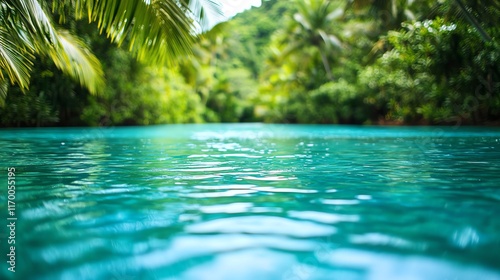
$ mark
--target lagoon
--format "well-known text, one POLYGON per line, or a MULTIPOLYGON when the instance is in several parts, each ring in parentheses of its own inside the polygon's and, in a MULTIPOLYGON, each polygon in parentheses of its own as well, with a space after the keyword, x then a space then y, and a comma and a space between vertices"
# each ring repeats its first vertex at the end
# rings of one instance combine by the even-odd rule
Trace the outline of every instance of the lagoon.
MULTIPOLYGON (((500 218, 500 129, 484 127, 405 127, 239 124, 195 124, 139 127, 0 129, 2 221, 8 221, 8 168, 15 167, 16 273, 8 271, 9 264, 2 260, 0 278, 5 279, 393 279, 500 279, 500 218)), ((2 231, 1 256, 9 253, 8 232, 2 231)))

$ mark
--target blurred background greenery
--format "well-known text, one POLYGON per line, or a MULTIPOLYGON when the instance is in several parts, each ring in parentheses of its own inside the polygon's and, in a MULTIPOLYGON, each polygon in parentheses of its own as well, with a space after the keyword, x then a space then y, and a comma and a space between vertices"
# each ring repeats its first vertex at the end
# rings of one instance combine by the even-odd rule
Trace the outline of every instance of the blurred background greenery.
MULTIPOLYGON (((68 12, 59 24, 82 40, 100 61, 105 81, 95 92, 62 71, 51 58, 35 53, 28 87, 8 80, 0 85, 7 90, 1 95, 0 126, 95 126, 214 122, 340 123, 361 124, 443 124, 447 125, 478 124, 497 125, 500 120, 500 4, 495 0, 446 0, 438 1, 386 0, 268 0, 200 34, 195 34, 191 54, 173 53, 176 62, 151 63, 151 59, 135 59, 141 55, 111 42, 98 26, 68 12)), ((0 19, 8 17, 3 3, 0 19)), ((65 11, 52 10, 56 17, 65 11)), ((2 67, 2 77, 7 76, 6 69, 2 67)), ((134 41, 130 36, 122 41, 134 41)))

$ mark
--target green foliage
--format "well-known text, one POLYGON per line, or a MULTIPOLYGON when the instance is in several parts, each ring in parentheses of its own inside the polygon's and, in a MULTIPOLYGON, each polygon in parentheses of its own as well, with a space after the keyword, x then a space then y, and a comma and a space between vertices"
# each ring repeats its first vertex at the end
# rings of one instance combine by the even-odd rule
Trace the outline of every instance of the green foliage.
MULTIPOLYGON (((319 9, 314 9, 314 5, 339 5, 337 1, 299 1, 301 15, 294 18, 302 28, 294 28, 294 20, 276 32, 270 44, 270 50, 262 82, 260 104, 258 112, 267 121, 303 122, 308 123, 364 123, 381 122, 417 124, 442 123, 446 124, 465 123, 485 123, 498 119, 499 65, 498 40, 483 41, 476 27, 463 17, 428 20, 402 23, 403 29, 398 28, 403 20, 421 17, 426 14, 435 18, 437 11, 445 15, 453 6, 433 8, 434 3, 425 1, 417 5, 415 1, 375 1, 374 5, 367 6, 365 1, 351 1, 344 13, 343 21, 329 24, 330 28, 334 26, 339 30, 336 34, 344 46, 341 51, 327 50, 327 61, 332 67, 332 76, 338 79, 331 82, 324 78, 328 76, 327 71, 318 71, 318 66, 326 63, 318 58, 322 48, 313 49, 315 45, 313 26, 320 26, 319 9), (306 15, 314 20, 315 25, 307 23, 304 19, 306 15), (385 17, 365 17, 370 14, 385 15, 385 17), (342 85, 350 85, 350 90, 342 85), (373 25, 372 20, 379 23, 373 25)), ((486 31, 494 38, 498 38, 499 29, 491 25, 491 18, 500 18, 499 9, 485 10, 483 5, 477 5, 465 12, 474 15, 489 15, 483 22, 486 31)))
MULTIPOLYGON (((46 20, 36 24, 43 26, 50 23, 52 27, 25 38, 18 34, 29 33, 29 23, 17 6, 21 1, 9 0, 0 6, 0 47, 0 102, 5 99, 8 110, 0 110, 0 122, 4 125, 141 125, 165 123, 263 121, 271 122, 314 123, 482 124, 495 122, 500 118, 499 5, 493 0, 469 1, 418 1, 396 0, 387 1, 325 0, 263 1, 262 7, 249 10, 195 37, 192 31, 196 24, 193 18, 203 18, 207 9, 213 9, 212 1, 102 1, 96 4, 87 0, 52 2, 52 13, 47 12, 47 2, 40 6, 46 20), (99 94, 93 95, 63 74, 73 71, 61 62, 66 58, 55 58, 43 52, 43 41, 52 36, 74 43, 63 50, 77 56, 94 53, 102 64, 106 85, 99 86, 99 94), (51 13, 60 18, 59 24, 53 24, 51 13), (105 35, 126 48, 115 47, 105 35), (76 20, 73 16, 88 19, 92 24, 76 20), (11 80, 18 84, 9 87, 11 80)), ((80 60, 72 78, 84 77, 85 62, 80 60)))
POLYGON ((342 43, 335 34, 334 21, 341 16, 342 10, 334 5, 331 1, 311 0, 297 0, 298 12, 293 15, 293 20, 291 20, 283 37, 279 42, 283 47, 282 54, 285 60, 287 56, 299 53, 310 47, 314 48, 316 52, 320 57, 326 73, 328 80, 333 80, 333 76, 331 70, 330 62, 331 58, 327 53, 332 53, 336 50, 333 48, 342 48, 342 43))
POLYGON ((206 120, 213 122, 234 122, 251 120, 252 114, 249 115, 248 110, 251 110, 248 100, 249 99, 256 94, 256 85, 251 76, 250 72, 243 68, 226 71, 217 71, 217 83, 212 89, 206 104, 207 110, 206 120))
POLYGON ((20 90, 8 95, 6 102, 10 105, 7 107, 0 108, 0 115, 1 125, 6 126, 39 126, 48 124, 52 124, 58 121, 58 115, 46 97, 43 92, 38 95, 32 92, 23 93, 20 90))
POLYGON ((101 66, 99 62, 82 41, 72 35, 68 31, 58 27, 53 22, 52 17, 48 10, 48 2, 40 2, 36 0, 21 1, 17 0, 5 0, 0 5, 0 84, 9 80, 13 84, 17 84, 23 90, 27 90, 36 55, 51 59, 56 66, 66 74, 78 81, 81 85, 86 87, 90 92, 95 93, 104 83, 101 66))
MULTIPOLYGON (((288 16, 283 29, 277 31, 273 36, 270 43, 270 50, 266 63, 267 71, 262 75, 261 104, 257 113, 263 116, 266 121, 306 122, 335 123, 340 121, 336 111, 343 110, 335 107, 343 104, 328 103, 317 103, 321 98, 312 98, 312 92, 325 83, 334 87, 345 84, 345 78, 353 73, 346 71, 339 71, 335 68, 341 65, 342 53, 346 51, 340 31, 344 25, 339 21, 342 14, 340 2, 336 1, 301 0, 295 2, 297 6, 297 12, 288 16), (336 79, 344 79, 340 84, 335 83, 336 79), (320 106, 321 110, 313 109, 320 106)), ((333 88, 331 92, 338 92, 333 88)))
POLYGON ((233 44, 231 48, 227 50, 228 56, 232 63, 235 63, 237 67, 249 69, 252 73, 253 79, 257 80, 265 69, 263 63, 266 59, 270 39, 276 31, 282 27, 282 21, 291 13, 295 12, 298 8, 294 5, 290 5, 290 1, 284 1, 271 0, 267 1, 263 1, 261 8, 255 8, 237 15, 230 21, 226 32, 228 37, 237 43, 233 44))
POLYGON ((119 45, 126 44, 128 48, 137 58, 151 62, 171 62, 179 56, 190 52, 194 39, 192 34, 195 29, 195 24, 204 18, 207 10, 219 13, 217 6, 211 1, 189 0, 165 0, 147 1, 139 0, 117 1, 90 1, 86 0, 74 1, 65 0, 53 3, 55 8, 63 13, 68 6, 74 10, 76 19, 86 18, 91 22, 96 22, 101 33, 105 32, 108 38, 119 45))
POLYGON ((6 126, 39 126, 52 124, 58 121, 58 113, 50 102, 48 94, 44 91, 36 92, 32 90, 23 93, 18 87, 10 92, 5 101, 9 106, 0 108, 0 117, 1 125, 6 126))
POLYGON ((49 126, 58 124, 61 125, 81 125, 80 117, 81 107, 77 104, 82 104, 86 97, 80 93, 84 92, 89 93, 77 85, 73 80, 58 69, 50 59, 40 57, 35 60, 33 68, 34 73, 40 73, 30 78, 30 89, 24 90, 15 85, 8 89, 9 94, 6 97, 6 106, 0 108, 0 122, 6 126, 49 126))
MULTIPOLYGON (((5 0, 0 5, 0 84, 5 85, 8 79, 13 84, 17 84, 23 90, 28 89, 31 72, 33 68, 34 54, 50 58, 57 67, 88 89, 91 93, 95 93, 104 86, 103 73, 99 60, 92 54, 83 41, 66 30, 59 27, 53 21, 53 13, 49 12, 50 5, 53 12, 57 12, 61 22, 87 17, 90 22, 96 22, 100 32, 104 31, 111 40, 119 44, 126 43, 133 54, 140 59, 158 62, 173 62, 172 58, 189 53, 194 39, 192 34, 195 29, 195 20, 203 19, 207 9, 218 9, 211 1, 172 1, 168 0, 148 1, 137 0, 133 1, 71 1, 5 0)), ((5 86, 1 86, 0 98, 5 98, 5 86)))
MULTIPOLYGON (((422 0, 418 1, 408 0, 374 0, 370 1, 362 0, 348 0, 345 6, 345 11, 346 17, 351 17, 353 16, 362 18, 364 20, 370 20, 378 35, 385 33, 388 30, 398 29, 403 22, 416 20, 429 13, 436 4, 436 1, 430 1, 422 0)), ((439 6, 442 1, 437 1, 439 6)))
POLYGON ((368 107, 363 104, 363 96, 360 95, 358 90, 354 85, 349 83, 343 79, 333 82, 329 82, 322 85, 317 89, 311 91, 306 95, 302 94, 298 94, 292 97, 289 103, 288 111, 285 115, 292 116, 300 123, 323 123, 327 124, 346 123, 361 123, 367 119, 368 107))
POLYGON ((107 85, 102 94, 88 96, 89 105, 84 108, 82 116, 83 121, 90 125, 142 125, 166 123, 183 123, 200 122, 202 110, 201 100, 175 71, 164 68, 147 67, 133 58, 130 54, 120 49, 114 49, 108 53, 109 63, 106 68, 107 85))
POLYGON ((497 81, 500 77, 500 53, 497 42, 483 42, 473 29, 462 24, 449 23, 441 19, 406 24, 404 30, 390 32, 387 39, 393 49, 387 52, 373 65, 366 68, 360 75, 360 82, 370 94, 369 103, 377 107, 380 112, 385 114, 387 120, 409 123, 449 123, 458 120, 468 123, 481 123, 498 117, 499 108, 498 103, 500 85, 497 81))

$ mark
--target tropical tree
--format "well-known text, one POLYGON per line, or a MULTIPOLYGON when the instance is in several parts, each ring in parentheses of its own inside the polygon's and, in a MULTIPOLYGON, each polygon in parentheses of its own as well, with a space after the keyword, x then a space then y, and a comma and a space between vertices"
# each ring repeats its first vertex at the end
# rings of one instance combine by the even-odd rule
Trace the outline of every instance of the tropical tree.
POLYGON ((391 48, 374 63, 361 71, 359 76, 360 90, 368 92, 366 100, 388 121, 395 121, 401 123, 466 124, 479 124, 498 119, 500 110, 500 83, 498 83, 500 76, 500 49, 496 42, 483 41, 470 25, 462 22, 448 22, 441 17, 433 20, 419 21, 404 24, 402 30, 389 32, 387 39, 391 48))
POLYGON ((252 77, 251 69, 244 69, 240 60, 236 59, 229 60, 229 50, 234 51, 241 43, 233 37, 229 36, 227 30, 228 25, 225 21, 213 27, 210 31, 203 33, 202 37, 198 38, 198 42, 193 48, 193 55, 180 61, 179 66, 179 73, 184 77, 185 81, 201 99, 202 103, 205 108, 203 116, 205 121, 214 122, 237 122, 242 118, 247 108, 246 104, 243 100, 256 93, 257 82, 252 77))
POLYGON ((334 33, 334 20, 340 18, 342 11, 341 9, 335 9, 331 1, 317 0, 298 0, 297 3, 298 12, 293 15, 294 20, 288 31, 287 47, 284 51, 284 55, 295 53, 312 45, 319 53, 328 78, 329 80, 333 80, 333 76, 327 54, 335 47, 340 49, 342 45, 339 39, 334 33))
POLYGON ((428 1, 421 1, 405 0, 375 0, 371 1, 363 0, 351 0, 346 2, 345 11, 343 12, 353 11, 358 13, 361 11, 363 16, 367 16, 372 19, 380 23, 381 31, 385 31, 399 28, 402 22, 408 20, 415 20, 419 17, 420 13, 431 5, 428 1))
POLYGON ((341 1, 309 0, 296 0, 288 7, 286 21, 283 28, 278 29, 272 36, 268 49, 259 88, 259 104, 255 110, 256 116, 263 117, 266 121, 297 122, 297 112, 301 110, 290 110, 295 104, 300 107, 306 97, 307 93, 326 82, 335 80, 331 65, 334 56, 339 54, 342 44, 337 35, 341 29, 341 23, 336 21, 342 14, 341 1))
POLYGON ((102 1, 80 0, 48 1, 28 0, 7 0, 0 2, 0 100, 4 99, 7 93, 8 83, 19 85, 24 91, 29 87, 30 75, 36 55, 50 58, 58 68, 75 79, 92 93, 97 92, 104 84, 103 73, 100 63, 81 40, 60 27, 54 22, 53 13, 59 13, 59 22, 65 22, 68 12, 78 19, 87 18, 89 22, 96 22, 100 31, 105 33, 114 43, 127 45, 129 50, 139 59, 160 62, 172 62, 177 55, 189 53, 198 22, 202 25, 208 11, 218 12, 215 1, 206 0, 158 0, 102 1))
POLYGON ((352 11, 363 11, 362 15, 367 15, 381 22, 383 29, 387 30, 400 28, 402 22, 407 21, 430 19, 444 15, 448 18, 459 19, 465 19, 480 35, 482 40, 487 41, 493 40, 486 30, 483 25, 494 25, 498 24, 498 18, 491 14, 500 10, 500 3, 496 0, 474 0, 424 1, 402 0, 348 0, 345 8, 345 12, 352 11))

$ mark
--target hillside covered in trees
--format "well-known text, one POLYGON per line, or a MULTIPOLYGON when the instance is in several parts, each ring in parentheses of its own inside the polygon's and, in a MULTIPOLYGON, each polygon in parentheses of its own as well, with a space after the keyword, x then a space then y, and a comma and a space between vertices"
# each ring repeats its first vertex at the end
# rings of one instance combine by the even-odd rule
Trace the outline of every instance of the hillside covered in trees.
MULTIPOLYGON (((259 7, 248 10, 196 37, 196 42, 191 55, 177 55, 175 63, 160 64, 136 59, 133 53, 112 43, 92 24, 69 17, 61 24, 87 44, 102 65, 105 80, 103 86, 93 93, 59 70, 51 59, 42 56, 36 57, 28 89, 12 83, 2 84, 7 94, 1 97, 0 122, 1 126, 68 126, 141 125, 171 123, 223 122, 332 123, 367 124, 442 124, 449 125, 472 124, 498 124, 500 117, 500 5, 497 1, 477 0, 415 1, 268 0, 259 7)), ((6 12, 2 10, 0 17, 6 17, 6 12)))

